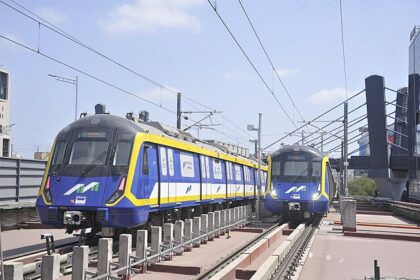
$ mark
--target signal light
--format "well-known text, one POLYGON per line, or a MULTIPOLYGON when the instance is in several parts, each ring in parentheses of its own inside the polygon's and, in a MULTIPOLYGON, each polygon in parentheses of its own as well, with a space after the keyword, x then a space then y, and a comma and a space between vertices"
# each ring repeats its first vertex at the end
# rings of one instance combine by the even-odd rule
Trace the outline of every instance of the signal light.
POLYGON ((50 176, 48 176, 46 182, 46 183, 43 190, 43 195, 44 197, 46 202, 48 203, 52 203, 52 196, 50 188, 51 179, 50 176))
POLYGON ((126 177, 123 177, 120 182, 118 187, 110 197, 107 202, 107 204, 112 204, 116 202, 123 194, 125 189, 126 177))

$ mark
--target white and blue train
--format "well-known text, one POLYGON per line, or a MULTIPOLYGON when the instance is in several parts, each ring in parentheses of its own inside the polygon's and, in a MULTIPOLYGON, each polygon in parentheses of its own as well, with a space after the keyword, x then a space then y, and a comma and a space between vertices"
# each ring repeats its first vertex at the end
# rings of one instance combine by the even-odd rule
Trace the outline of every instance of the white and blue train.
POLYGON ((335 183, 328 157, 312 147, 295 145, 284 147, 273 153, 269 158, 269 183, 270 189, 267 191, 265 203, 266 208, 275 213, 281 214, 286 217, 291 218, 309 218, 315 215, 322 215, 328 212, 330 201, 334 198, 336 191, 335 183))
MULTIPOLYGON (((160 224, 167 216, 187 217, 192 212, 199 213, 239 205, 252 204, 256 196, 257 163, 251 159, 232 154, 221 146, 201 141, 182 131, 166 127, 157 122, 138 121, 129 116, 123 118, 108 114, 98 113, 80 119, 65 127, 56 137, 36 204, 40 219, 42 223, 58 227, 66 227, 68 232, 79 229, 91 227, 96 233, 102 229, 127 229, 152 224, 160 224)), ((267 167, 263 166, 262 177, 263 185, 265 189, 267 167)))

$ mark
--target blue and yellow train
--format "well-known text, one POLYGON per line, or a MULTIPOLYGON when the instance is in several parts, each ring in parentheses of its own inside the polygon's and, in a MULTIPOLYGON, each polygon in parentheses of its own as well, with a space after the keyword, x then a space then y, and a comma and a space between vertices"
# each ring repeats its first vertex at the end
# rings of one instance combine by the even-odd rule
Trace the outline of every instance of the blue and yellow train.
MULTIPOLYGON (((189 215, 194 211, 199 213, 235 205, 244 205, 252 203, 256 196, 257 164, 251 159, 230 153, 222 146, 201 141, 182 131, 166 127, 157 122, 141 121, 136 120, 130 115, 125 118, 103 113, 104 109, 98 109, 100 113, 82 118, 72 123, 59 132, 55 140, 36 204, 37 210, 42 223, 58 227, 66 227, 68 232, 79 229, 91 227, 96 233, 102 229, 127 229, 149 224, 159 224, 169 215, 189 215)), ((265 187, 267 169, 264 165, 262 179, 265 187)))
POLYGON ((304 146, 294 145, 284 147, 272 154, 269 158, 269 189, 266 194, 265 206, 270 211, 281 214, 286 217, 293 218, 309 218, 315 215, 321 215, 328 212, 330 202, 335 195, 336 190, 335 183, 328 157, 312 147, 304 146))

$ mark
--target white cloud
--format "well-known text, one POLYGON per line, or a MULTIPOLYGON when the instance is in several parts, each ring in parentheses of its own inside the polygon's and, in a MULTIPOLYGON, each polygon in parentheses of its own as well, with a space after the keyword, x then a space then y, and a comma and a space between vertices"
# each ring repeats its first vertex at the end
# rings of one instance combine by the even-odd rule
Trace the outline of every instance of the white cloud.
POLYGON ((105 31, 113 34, 136 33, 150 33, 159 29, 170 28, 182 28, 198 32, 200 29, 200 23, 198 18, 188 12, 188 10, 202 3, 204 0, 137 0, 132 3, 121 4, 115 7, 110 13, 107 20, 103 21, 100 23, 105 31))
POLYGON ((224 74, 224 78, 228 80, 243 80, 247 78, 248 74, 246 71, 235 70, 233 71, 225 72, 224 74))
MULTIPOLYGON (((346 91, 344 88, 338 87, 337 88, 329 89, 324 89, 317 92, 316 92, 308 97, 308 101, 311 103, 316 104, 327 103, 331 103, 343 101, 346 99, 346 91)), ((353 91, 348 91, 348 96, 350 97, 356 93, 353 91)))
POLYGON ((284 78, 297 75, 300 73, 300 70, 296 69, 284 68, 278 68, 280 69, 276 69, 276 71, 280 77, 280 78, 284 78))
MULTIPOLYGON (((173 93, 161 88, 156 87, 150 90, 138 92, 136 94, 141 97, 151 101, 159 103, 159 102, 172 100, 176 100, 176 94, 173 93)), ((169 88, 176 92, 177 92, 177 90, 173 88, 169 87, 167 88, 169 88)))
POLYGON ((68 17, 59 11, 51 7, 40 7, 42 8, 37 8, 35 11, 35 13, 39 15, 40 17, 53 24, 60 24, 68 20, 68 17))

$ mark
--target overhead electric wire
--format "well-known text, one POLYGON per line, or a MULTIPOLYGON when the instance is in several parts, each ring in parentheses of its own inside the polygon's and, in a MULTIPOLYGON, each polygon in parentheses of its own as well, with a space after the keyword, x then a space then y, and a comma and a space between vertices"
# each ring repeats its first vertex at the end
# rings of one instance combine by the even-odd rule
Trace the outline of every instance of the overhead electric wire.
POLYGON ((245 57, 248 62, 256 73, 267 89, 274 98, 281 109, 288 119, 293 125, 295 128, 296 126, 294 122, 283 106, 280 102, 277 97, 269 86, 266 81, 256 67, 243 48, 224 20, 218 12, 216 8, 211 2, 210 0, 207 0, 212 9, 215 13, 221 22, 242 53, 245 57))
MULTIPOLYGON (((8 0, 13 3, 28 13, 23 12, 15 7, 12 6, 2 0, 0 2, 10 8, 24 16, 41 25, 54 32, 75 43, 80 46, 85 48, 103 58, 128 71, 137 76, 170 93, 175 95, 179 92, 172 89, 134 70, 112 58, 100 52, 86 44, 70 34, 33 12, 21 4, 14 0, 8 0), (28 15, 29 12, 32 16, 28 15)), ((198 108, 193 103, 213 111, 216 111, 216 109, 202 103, 182 94, 181 93, 181 97, 189 104, 193 107, 198 108)), ((246 130, 242 129, 232 121, 224 115, 220 114, 221 117, 226 120, 240 130, 252 137, 246 130)), ((153 104, 163 108, 165 108, 158 104, 153 104)), ((140 99, 142 97, 136 96, 140 99)))
POLYGON ((23 44, 1 34, 0 33, 0 37, 8 41, 28 50, 40 55, 50 60, 60 64, 75 71, 80 73, 93 79, 101 83, 118 90, 126 94, 139 99, 157 107, 161 108, 171 113, 176 114, 176 112, 172 110, 161 105, 139 96, 118 86, 104 80, 85 71, 77 68, 57 59, 33 48, 24 44, 23 44))
POLYGON ((294 108, 295 108, 299 115, 302 120, 304 120, 303 116, 300 111, 295 104, 295 103, 284 83, 277 71, 271 59, 256 30, 244 6, 243 5, 241 0, 238 0, 239 4, 240 4, 241 8, 245 15, 261 47, 275 74, 277 78, 281 84, 284 90, 288 96, 294 108))
MULTIPOLYGON (((95 80, 128 95, 142 100, 150 104, 163 109, 175 115, 176 115, 176 112, 170 109, 148 100, 118 86, 106 81, 87 72, 83 70, 77 68, 55 58, 50 56, 35 49, 31 47, 16 41, 1 34, 0 33, 0 37, 25 49, 31 51, 44 57, 52 61, 62 65, 95 80)), ((246 145, 246 143, 239 140, 240 138, 219 130, 213 129, 214 131, 218 133, 234 140, 238 142, 246 145)), ((192 118, 188 120, 195 122, 192 118)))

